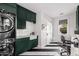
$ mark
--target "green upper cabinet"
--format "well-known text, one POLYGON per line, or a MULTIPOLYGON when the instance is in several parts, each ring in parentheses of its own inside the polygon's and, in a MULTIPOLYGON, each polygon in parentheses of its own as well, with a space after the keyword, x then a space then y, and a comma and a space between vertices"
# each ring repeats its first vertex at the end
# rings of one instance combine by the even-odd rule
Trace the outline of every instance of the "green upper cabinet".
POLYGON ((24 8, 18 5, 17 6, 17 28, 20 29, 25 29, 26 28, 26 24, 25 15, 24 16, 25 12, 24 14, 24 8))
POLYGON ((26 13, 27 17, 26 15, 26 20, 31 22, 36 23, 36 13, 35 13, 31 11, 27 10, 26 13))
POLYGON ((31 22, 36 23, 36 13, 33 12, 27 9, 25 9, 25 8, 18 5, 17 6, 17 28, 20 29, 25 29, 26 27, 26 21, 30 21, 31 22))
POLYGON ((77 7, 76 16, 76 21, 77 27, 76 25, 78 32, 79 30, 79 6, 77 7))
POLYGON ((12 13, 16 14, 16 4, 14 3, 0 3, 0 9, 5 9, 6 12, 12 13))
POLYGON ((79 6, 77 6, 76 15, 76 29, 75 34, 79 34, 79 6))

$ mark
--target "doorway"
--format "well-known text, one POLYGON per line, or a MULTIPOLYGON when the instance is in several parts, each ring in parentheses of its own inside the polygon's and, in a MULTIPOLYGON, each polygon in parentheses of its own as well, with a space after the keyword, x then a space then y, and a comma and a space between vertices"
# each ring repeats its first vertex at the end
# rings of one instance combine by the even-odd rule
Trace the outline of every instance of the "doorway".
POLYGON ((53 33, 52 27, 52 23, 50 21, 46 20, 46 23, 42 24, 41 37, 41 46, 44 47, 49 44, 50 44, 50 43, 52 40, 52 31, 53 33))

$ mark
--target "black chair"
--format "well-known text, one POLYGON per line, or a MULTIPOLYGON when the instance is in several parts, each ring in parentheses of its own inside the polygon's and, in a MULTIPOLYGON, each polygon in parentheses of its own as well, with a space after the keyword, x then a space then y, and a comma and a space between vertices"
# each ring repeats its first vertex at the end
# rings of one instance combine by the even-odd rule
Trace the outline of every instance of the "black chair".
POLYGON ((69 41, 65 40, 65 38, 62 34, 61 39, 62 43, 61 47, 62 47, 60 55, 63 56, 69 56, 71 53, 71 44, 69 44, 69 41))

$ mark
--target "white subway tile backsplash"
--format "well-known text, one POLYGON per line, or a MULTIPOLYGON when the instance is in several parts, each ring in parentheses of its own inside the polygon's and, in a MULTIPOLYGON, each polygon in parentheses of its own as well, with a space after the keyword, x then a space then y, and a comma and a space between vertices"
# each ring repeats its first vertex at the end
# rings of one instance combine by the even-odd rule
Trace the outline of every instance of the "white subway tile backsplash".
POLYGON ((31 31, 32 32, 36 32, 34 30, 35 24, 31 23, 33 22, 26 21, 26 29, 17 29, 16 32, 16 37, 25 37, 30 36, 31 31))

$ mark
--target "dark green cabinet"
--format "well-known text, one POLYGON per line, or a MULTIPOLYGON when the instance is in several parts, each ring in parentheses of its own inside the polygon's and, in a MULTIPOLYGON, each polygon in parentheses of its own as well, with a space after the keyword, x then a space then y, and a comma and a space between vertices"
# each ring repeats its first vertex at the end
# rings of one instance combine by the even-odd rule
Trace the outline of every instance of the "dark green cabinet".
POLYGON ((26 21, 30 21, 31 22, 36 23, 36 13, 33 12, 18 5, 17 6, 17 28, 20 29, 25 29, 26 27, 26 21))
POLYGON ((22 7, 18 5, 17 6, 17 28, 20 29, 25 29, 26 27, 26 22, 24 18, 25 18, 24 13, 24 11, 22 7))
POLYGON ((18 55, 31 49, 37 46, 38 44, 38 38, 31 40, 30 41, 30 37, 25 37, 27 38, 22 38, 16 39, 16 43, 15 44, 16 46, 15 51, 15 55, 18 55))
POLYGON ((19 54, 28 50, 29 50, 29 45, 28 47, 29 43, 29 37, 24 38, 16 39, 16 43, 15 44, 16 46, 15 51, 15 55, 19 55, 19 54))
POLYGON ((75 34, 79 34, 79 6, 77 6, 76 15, 76 27, 77 31, 76 29, 75 34))
POLYGON ((36 23, 36 13, 35 13, 31 11, 27 10, 26 13, 27 16, 26 17, 27 19, 26 20, 31 22, 36 23))
POLYGON ((16 14, 16 4, 14 3, 10 4, 12 3, 0 3, 0 9, 3 9, 7 12, 16 14))
POLYGON ((76 15, 76 20, 77 28, 79 31, 79 7, 78 5, 76 15))
POLYGON ((36 23, 36 13, 32 13, 32 17, 31 21, 33 21, 33 23, 36 23))

